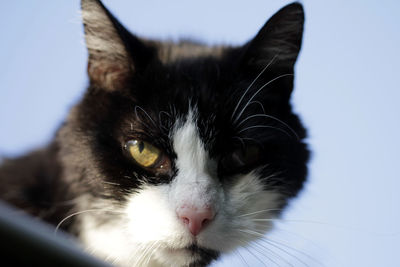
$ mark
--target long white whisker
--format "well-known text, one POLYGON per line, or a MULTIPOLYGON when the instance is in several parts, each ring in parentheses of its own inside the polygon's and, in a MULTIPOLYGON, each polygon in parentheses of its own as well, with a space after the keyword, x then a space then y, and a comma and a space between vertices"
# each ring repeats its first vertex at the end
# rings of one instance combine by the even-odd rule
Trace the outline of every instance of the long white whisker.
POLYGON ((253 101, 249 103, 249 106, 253 104, 258 104, 262 110, 264 115, 265 114, 266 114, 264 107, 260 101, 253 101))
POLYGON ((273 250, 262 244, 257 243, 259 242, 254 242, 254 245, 257 245, 261 247, 261 249, 264 249, 268 251, 272 254, 277 258, 281 260, 290 266, 295 267, 292 264, 283 257, 273 250))
POLYGON ((237 250, 233 253, 237 255, 238 255, 241 260, 246 266, 250 267, 241 254, 239 250, 237 250))
MULTIPOLYGON (((248 242, 245 242, 241 239, 236 240, 238 241, 242 244, 242 248, 246 249, 249 254, 250 254, 264 265, 265 265, 265 263, 259 259, 256 255, 249 250, 246 246, 249 245, 248 242)), ((248 235, 249 234, 245 232, 241 229, 238 229, 240 234, 244 237, 246 237, 245 233, 246 234, 248 235)), ((276 262, 266 255, 261 254, 264 256, 269 260, 274 263, 275 263, 275 265, 279 266, 276 262)))
MULTIPOLYGON (((275 218, 276 219, 250 219, 253 221, 278 221, 288 223, 304 223, 322 225, 338 228, 349 229, 343 226, 338 225, 334 225, 329 223, 315 221, 299 220, 291 220, 275 218)), ((357 230, 356 228, 355 230, 357 230)))
POLYGON ((153 254, 154 254, 161 245, 161 242, 160 241, 156 241, 149 251, 151 253, 148 253, 146 262, 145 263, 143 266, 149 266, 149 263, 153 254))
POLYGON ((241 116, 248 106, 250 102, 251 103, 255 96, 267 86, 273 82, 281 78, 288 76, 292 76, 295 74, 289 73, 286 74, 280 75, 274 78, 266 83, 257 90, 248 101, 239 114, 238 114, 233 122, 234 123, 238 122, 237 121, 241 116))
POLYGON ((272 246, 276 248, 289 256, 292 257, 298 261, 305 266, 309 266, 305 262, 295 255, 292 254, 280 247, 275 244, 274 244, 271 242, 269 242, 268 238, 266 238, 261 241, 265 242, 271 246, 272 246))
POLYGON ((154 243, 149 245, 144 245, 144 249, 141 256, 139 258, 136 263, 136 266, 140 267, 144 266, 142 264, 142 261, 144 261, 146 257, 146 256, 151 250, 150 251, 151 247, 155 244, 154 243))
POLYGON ((137 111, 137 109, 140 109, 150 120, 153 124, 153 125, 157 127, 157 125, 151 117, 144 109, 137 105, 135 107, 135 113, 138 118, 139 118, 137 111))
POLYGON ((243 129, 237 132, 237 134, 239 134, 245 131, 256 128, 268 128, 280 131, 286 134, 287 136, 292 137, 290 134, 281 128, 276 127, 272 126, 264 125, 253 125, 255 126, 250 126, 243 129))
MULTIPOLYGON (((240 215, 236 217, 243 217, 257 214, 265 212, 276 211, 280 211, 283 209, 264 209, 266 210, 261 210, 254 212, 249 213, 240 215)), ((257 219, 252 219, 255 220, 257 219)), ((269 220, 268 218, 267 220, 269 220)))
MULTIPOLYGON (((162 245, 162 244, 160 241, 158 245, 154 250, 153 248, 153 251, 149 257, 149 261, 151 258, 158 250, 162 245)), ((148 260, 147 265, 149 262, 148 260)))
POLYGON ((284 247, 302 255, 313 261, 313 262, 318 264, 321 266, 325 266, 321 262, 316 259, 308 254, 300 250, 288 245, 283 242, 277 241, 265 236, 265 235, 256 231, 251 230, 247 229, 242 229, 239 231, 260 237, 262 238, 256 242, 263 242, 271 246, 272 246, 290 256, 294 258, 299 262, 305 266, 309 265, 306 263, 301 259, 295 255, 282 248, 283 247, 284 247))
MULTIPOLYGON (((243 248, 246 249, 248 252, 249 253, 261 263, 265 266, 268 267, 255 253, 251 252, 251 250, 250 250, 246 247, 243 248)), ((265 255, 265 257, 266 257, 273 262, 275 262, 269 258, 269 257, 265 255)))
POLYGON ((273 62, 276 58, 278 55, 278 54, 274 56, 270 61, 256 77, 252 82, 247 88, 243 94, 242 95, 234 109, 233 114, 232 112, 231 121, 235 115, 235 114, 243 99, 249 90, 253 85, 266 70, 273 62))
MULTIPOLYGON (((248 253, 252 255, 254 257, 259 260, 251 251, 246 248, 247 245, 249 244, 248 241, 244 241, 243 239, 237 237, 233 238, 231 237, 227 237, 228 240, 232 240, 233 241, 238 242, 243 246, 240 248, 245 249, 246 249, 248 253)), ((242 260, 245 264, 245 265, 249 266, 248 264, 242 256, 239 249, 234 250, 236 251, 242 260)), ((243 235, 244 234, 239 232, 240 236, 243 236, 246 237, 243 235)))
POLYGON ((112 210, 106 209, 89 209, 87 210, 79 211, 71 214, 67 216, 58 223, 54 231, 54 234, 58 234, 57 233, 61 225, 67 220, 74 216, 89 212, 110 212, 115 213, 124 214, 123 212, 119 211, 112 210))
POLYGON ((312 240, 298 233, 291 231, 290 231, 286 229, 282 229, 281 227, 276 226, 274 227, 275 231, 280 231, 287 234, 291 235, 297 238, 299 238, 314 246, 315 248, 320 249, 321 249, 321 246, 320 246, 312 240))
MULTIPOLYGON (((263 239, 263 242, 265 242, 269 244, 269 245, 274 247, 278 249, 291 257, 292 257, 301 263, 306 266, 308 266, 307 264, 296 256, 292 254, 280 247, 272 243, 267 241, 269 239, 263 239)), ((263 238, 265 237, 265 235, 256 231, 251 230, 247 229, 242 229, 241 232, 243 232, 254 235, 255 236, 263 238)))
POLYGON ((268 237, 259 241, 262 242, 266 242, 271 243, 269 242, 276 243, 278 245, 285 247, 288 249, 292 250, 300 254, 301 254, 314 262, 322 266, 323 266, 323 263, 322 263, 313 257, 306 253, 300 250, 290 246, 282 242, 274 240, 268 237))
POLYGON ((138 259, 140 259, 141 258, 143 254, 142 251, 148 246, 145 244, 138 244, 135 246, 135 250, 133 254, 132 252, 131 255, 129 257, 129 264, 133 266, 138 266, 138 259))
POLYGON ((256 117, 260 117, 269 118, 274 120, 277 121, 285 126, 295 135, 297 139, 300 139, 298 135, 288 124, 277 118, 273 116, 265 114, 256 114, 254 115, 248 116, 247 118, 241 121, 237 124, 237 128, 238 127, 246 121, 252 118, 256 117))

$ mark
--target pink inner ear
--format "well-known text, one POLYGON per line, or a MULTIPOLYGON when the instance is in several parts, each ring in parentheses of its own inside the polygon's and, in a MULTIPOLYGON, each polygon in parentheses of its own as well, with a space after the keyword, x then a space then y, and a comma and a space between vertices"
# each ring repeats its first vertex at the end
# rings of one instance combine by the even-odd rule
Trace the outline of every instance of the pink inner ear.
POLYGON ((113 61, 106 59, 98 60, 89 60, 88 69, 88 73, 92 83, 104 89, 111 91, 115 91, 121 89, 125 87, 133 68, 129 64, 123 63, 117 60, 113 61))

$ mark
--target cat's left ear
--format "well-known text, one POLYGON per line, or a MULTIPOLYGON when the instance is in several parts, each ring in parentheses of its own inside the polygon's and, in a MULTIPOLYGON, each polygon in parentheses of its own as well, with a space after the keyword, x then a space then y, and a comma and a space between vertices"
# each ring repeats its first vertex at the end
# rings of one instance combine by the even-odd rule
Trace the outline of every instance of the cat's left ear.
POLYGON ((128 32, 104 6, 99 0, 81 0, 82 15, 85 33, 85 39, 89 54, 88 65, 88 74, 92 85, 105 90, 114 91, 124 88, 131 78, 134 73, 152 56, 152 51, 147 47, 136 37, 128 32))
POLYGON ((244 63, 246 67, 254 67, 257 69, 261 70, 271 63, 275 67, 288 70, 292 69, 296 61, 301 46, 304 21, 304 11, 302 5, 299 3, 293 3, 284 7, 271 17, 254 38, 250 42, 245 45, 244 63))

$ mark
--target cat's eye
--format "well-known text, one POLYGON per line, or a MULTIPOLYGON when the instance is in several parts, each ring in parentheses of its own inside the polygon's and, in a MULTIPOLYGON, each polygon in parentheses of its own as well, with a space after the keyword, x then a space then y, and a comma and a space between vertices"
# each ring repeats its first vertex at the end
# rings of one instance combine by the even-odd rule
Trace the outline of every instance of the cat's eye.
POLYGON ((158 163, 160 163, 160 159, 162 158, 162 154, 161 150, 149 143, 144 141, 138 140, 131 140, 126 143, 125 148, 129 154, 134 160, 137 164, 141 166, 146 168, 157 167, 158 163))
POLYGON ((129 141, 125 143, 124 148, 126 156, 134 161, 134 163, 144 169, 151 172, 157 176, 170 176, 172 173, 172 167, 171 162, 169 158, 162 150, 148 142, 142 140, 134 139, 129 141))
POLYGON ((248 146, 244 148, 239 148, 221 158, 220 162, 220 166, 222 173, 229 174, 246 171, 247 167, 252 167, 259 161, 261 152, 259 146, 248 146))

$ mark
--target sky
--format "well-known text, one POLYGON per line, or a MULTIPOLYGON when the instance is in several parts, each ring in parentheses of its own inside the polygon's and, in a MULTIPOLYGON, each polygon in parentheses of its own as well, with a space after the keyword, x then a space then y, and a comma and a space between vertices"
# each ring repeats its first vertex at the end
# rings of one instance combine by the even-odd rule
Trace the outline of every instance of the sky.
MULTIPOLYGON (((296 68, 295 90, 291 101, 309 130, 308 142, 312 150, 309 179, 306 188, 290 207, 269 237, 280 244, 280 249, 271 245, 266 249, 257 244, 222 258, 214 266, 322 266, 330 267, 377 266, 400 266, 399 250, 400 236, 400 195, 399 158, 400 144, 399 108, 400 90, 398 79, 400 72, 400 2, 395 0, 312 1, 303 0, 306 18, 303 46, 296 68), (261 251, 270 250, 270 260, 261 251)), ((87 84, 86 69, 86 52, 79 12, 79 1, 42 1, 20 0, 3 2, 0 11, 0 132, 0 155, 16 156, 45 144, 51 139, 72 105, 78 101, 87 84)), ((180 1, 176 0, 158 1, 109 0, 103 2, 130 30, 141 36, 176 40, 180 37, 188 37, 208 43, 241 44, 252 38, 270 16, 290 1, 280 0, 266 0, 244 1, 226 0, 180 1)))

